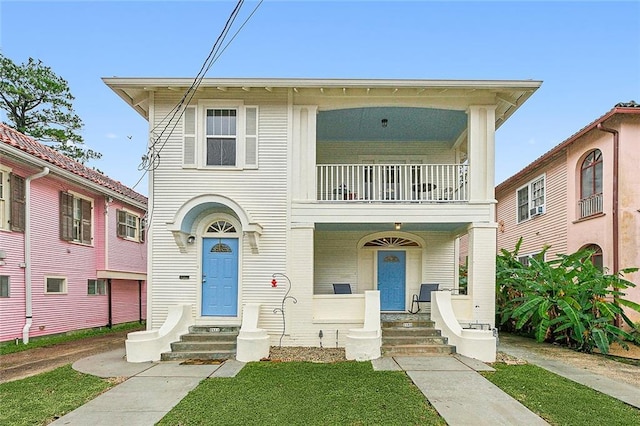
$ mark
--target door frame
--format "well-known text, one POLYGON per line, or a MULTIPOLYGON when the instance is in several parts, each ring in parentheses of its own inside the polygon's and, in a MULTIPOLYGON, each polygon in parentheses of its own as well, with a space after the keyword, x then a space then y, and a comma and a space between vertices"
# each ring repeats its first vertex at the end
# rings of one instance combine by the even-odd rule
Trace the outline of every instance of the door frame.
POLYGON ((195 251, 198 257, 197 261, 198 265, 198 274, 196 278, 197 283, 196 310, 196 324, 205 324, 214 323, 217 325, 241 325, 242 290, 243 240, 243 235, 240 221, 230 215, 222 213, 213 213, 208 215, 200 220, 196 232, 196 238, 195 251), (238 240, 238 267, 237 304, 235 316, 202 316, 202 281, 203 267, 202 263, 203 257, 203 238, 234 238, 238 240), (232 224, 237 232, 214 233, 206 232, 210 225, 217 220, 223 220, 232 224))

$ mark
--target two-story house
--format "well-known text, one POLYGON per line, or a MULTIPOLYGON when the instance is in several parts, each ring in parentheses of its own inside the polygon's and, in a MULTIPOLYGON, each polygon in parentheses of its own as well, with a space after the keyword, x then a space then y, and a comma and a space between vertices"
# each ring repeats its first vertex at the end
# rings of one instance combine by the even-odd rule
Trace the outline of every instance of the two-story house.
POLYGON ((145 316, 146 302, 146 268, 147 250, 144 235, 144 221, 147 205, 147 198, 112 179, 69 158, 5 125, 0 123, 0 341, 20 340, 26 343, 33 337, 142 320, 145 316))
MULTIPOLYGON (((566 254, 585 248, 594 249, 593 262, 611 273, 630 267, 640 267, 640 186, 637 167, 640 162, 640 105, 633 102, 619 104, 496 187, 498 231, 498 248, 512 250, 520 237, 524 239, 519 253, 523 262, 547 246, 552 247, 545 253, 549 260, 559 253, 566 254)), ((626 289, 628 299, 640 303, 640 287, 626 289)), ((634 273, 624 277, 640 286, 640 274, 634 273)), ((636 321, 640 321, 637 313, 629 310, 627 314, 636 321)))
POLYGON ((192 79, 152 78, 104 78, 105 83, 150 123, 150 248, 148 329, 159 329, 167 319, 170 305, 190 306, 191 323, 210 326, 241 325, 243 306, 259 303, 259 328, 267 331, 272 342, 290 346, 319 346, 323 336, 349 352, 350 330, 367 324, 365 316, 374 311, 378 325, 380 313, 406 313, 422 283, 438 283, 449 297, 438 310, 462 322, 479 322, 493 326, 496 228, 494 213, 494 133, 541 84, 537 81, 346 80, 323 79, 203 79, 196 91, 188 92, 192 79), (457 295, 457 235, 469 233, 469 292, 457 295), (333 294, 333 283, 349 284, 351 294, 333 294), (276 275, 277 287, 271 285, 273 274, 285 273, 292 283, 276 275))

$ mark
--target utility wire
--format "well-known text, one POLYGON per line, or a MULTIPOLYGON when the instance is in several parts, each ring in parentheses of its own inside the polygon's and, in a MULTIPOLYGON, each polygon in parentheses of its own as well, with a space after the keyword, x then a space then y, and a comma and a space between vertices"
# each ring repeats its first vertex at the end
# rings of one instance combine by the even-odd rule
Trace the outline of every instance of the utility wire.
POLYGON ((144 171, 142 175, 132 188, 133 190, 141 182, 149 170, 154 170, 159 166, 160 160, 160 153, 171 136, 180 120, 184 114, 186 107, 193 98, 204 77, 211 67, 216 62, 254 15, 264 0, 260 0, 253 10, 223 48, 220 47, 230 30, 245 0, 239 0, 226 22, 224 27, 213 46, 190 87, 186 91, 181 99, 154 127, 151 131, 151 143, 138 169, 144 171), (157 149, 156 146, 162 139, 169 126, 171 129, 157 149), (160 132, 155 132, 163 123, 166 123, 160 132))

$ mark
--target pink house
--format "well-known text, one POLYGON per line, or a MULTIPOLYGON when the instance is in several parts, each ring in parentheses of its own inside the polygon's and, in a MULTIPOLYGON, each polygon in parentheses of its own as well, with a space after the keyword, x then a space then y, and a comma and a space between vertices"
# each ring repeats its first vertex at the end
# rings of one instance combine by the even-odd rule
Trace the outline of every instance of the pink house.
POLYGON ((21 339, 27 344, 28 338, 145 319, 146 306, 146 246, 144 228, 147 199, 124 185, 63 155, 0 123, 0 341, 21 339))
MULTIPOLYGON (((595 251, 593 261, 611 273, 627 267, 640 267, 640 145, 640 104, 633 102, 621 103, 496 187, 498 234, 498 248, 513 249, 519 238, 524 237, 520 252, 523 261, 542 250, 545 245, 552 246, 546 256, 553 256, 557 253, 572 253, 587 246, 595 251)), ((627 290, 627 298, 640 303, 640 272, 626 276, 638 286, 627 290)), ((628 315, 635 321, 640 321, 638 314, 629 310, 628 315)))

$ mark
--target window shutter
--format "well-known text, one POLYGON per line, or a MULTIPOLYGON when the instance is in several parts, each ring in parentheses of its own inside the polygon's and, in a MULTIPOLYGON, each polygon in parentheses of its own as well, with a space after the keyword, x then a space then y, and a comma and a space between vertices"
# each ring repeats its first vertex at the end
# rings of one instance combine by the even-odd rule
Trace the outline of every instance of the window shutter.
POLYGON ((60 238, 63 240, 69 241, 73 240, 73 196, 70 194, 64 192, 60 192, 60 238))
POLYGON ((196 107, 186 107, 183 117, 183 166, 196 166, 196 107))
POLYGON ((146 233, 146 220, 144 217, 139 219, 139 240, 140 242, 144 242, 145 241, 146 233))
POLYGON ((122 210, 117 210, 117 236, 123 238, 127 237, 126 236, 126 212, 122 210))
POLYGON ((250 167, 257 167, 258 165, 258 107, 254 106, 247 106, 245 109, 245 166, 250 167))
POLYGON ((25 224, 25 206, 26 202, 25 195, 25 179, 15 174, 11 174, 11 181, 10 185, 11 191, 11 207, 10 216, 11 230, 14 231, 24 232, 25 224))
POLYGON ((91 227, 92 221, 92 207, 90 202, 86 200, 82 199, 81 201, 82 215, 82 243, 87 244, 91 244, 91 239, 92 231, 91 227))

